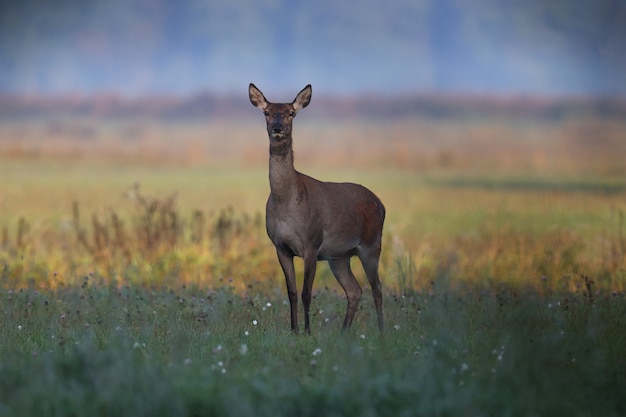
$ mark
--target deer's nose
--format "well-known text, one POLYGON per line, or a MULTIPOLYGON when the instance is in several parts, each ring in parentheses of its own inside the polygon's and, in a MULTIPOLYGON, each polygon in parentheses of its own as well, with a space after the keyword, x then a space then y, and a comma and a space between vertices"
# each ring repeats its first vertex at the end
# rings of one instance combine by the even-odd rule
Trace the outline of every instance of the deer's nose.
POLYGON ((272 126, 272 132, 275 133, 281 133, 283 130, 283 125, 279 123, 274 123, 272 126))

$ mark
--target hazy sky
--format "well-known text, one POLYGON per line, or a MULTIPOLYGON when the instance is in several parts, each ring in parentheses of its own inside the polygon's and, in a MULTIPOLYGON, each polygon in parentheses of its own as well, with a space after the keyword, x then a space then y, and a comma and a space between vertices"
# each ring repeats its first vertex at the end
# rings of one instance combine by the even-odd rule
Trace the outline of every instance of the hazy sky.
POLYGON ((0 92, 59 93, 119 92, 133 95, 158 92, 185 94, 206 90, 222 92, 245 91, 251 81, 267 90, 296 91, 311 82, 317 91, 342 93, 440 91, 565 94, 626 94, 626 1, 620 0, 410 0, 313 1, 293 0, 54 0, 0 0, 0 92))

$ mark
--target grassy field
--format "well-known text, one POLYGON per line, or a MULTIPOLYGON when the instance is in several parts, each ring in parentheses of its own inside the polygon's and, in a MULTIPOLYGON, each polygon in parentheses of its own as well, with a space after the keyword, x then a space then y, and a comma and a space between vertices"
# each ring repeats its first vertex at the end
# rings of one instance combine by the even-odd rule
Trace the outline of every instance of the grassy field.
MULTIPOLYGON (((320 263, 314 288, 312 336, 290 333, 283 277, 264 226, 264 205, 268 192, 264 127, 243 125, 231 132, 224 126, 150 125, 129 126, 80 121, 61 125, 5 123, 0 126, 0 268, 0 416, 59 415, 306 415, 477 415, 626 415, 626 226, 623 219, 626 208, 625 126, 617 122, 584 120, 547 124, 500 121, 441 124, 424 120, 386 126, 305 124, 295 135, 296 166, 320 179, 357 181, 376 191, 387 207, 381 274, 385 291, 386 332, 378 334, 371 295, 358 265, 354 269, 365 290, 352 330, 339 331, 345 308, 344 295, 325 264, 320 263)), ((295 263, 301 280, 302 262, 295 263)))

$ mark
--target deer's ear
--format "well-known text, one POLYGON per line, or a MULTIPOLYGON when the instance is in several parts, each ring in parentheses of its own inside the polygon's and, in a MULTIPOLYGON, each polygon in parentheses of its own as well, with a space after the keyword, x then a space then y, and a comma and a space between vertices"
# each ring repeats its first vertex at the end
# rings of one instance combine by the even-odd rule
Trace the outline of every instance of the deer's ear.
POLYGON ((306 107, 310 102, 312 94, 312 88, 310 84, 309 84, 300 91, 294 100, 292 104, 294 107, 295 111, 299 111, 301 109, 306 107))
POLYGON ((260 90, 252 83, 250 83, 249 88, 249 98, 252 104, 259 109, 263 110, 267 107, 268 103, 266 99, 260 90))

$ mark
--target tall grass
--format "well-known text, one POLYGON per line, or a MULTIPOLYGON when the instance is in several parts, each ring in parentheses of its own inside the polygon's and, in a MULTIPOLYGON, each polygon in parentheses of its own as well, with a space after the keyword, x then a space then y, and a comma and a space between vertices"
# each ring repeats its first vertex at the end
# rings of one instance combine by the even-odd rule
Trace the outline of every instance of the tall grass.
MULTIPOLYGON (((0 246, 3 285, 8 288, 43 288, 74 284, 84 276, 95 273, 119 284, 158 285, 175 286, 179 284, 217 286, 225 279, 234 279, 238 290, 244 290, 249 281, 266 280, 282 286, 282 277, 273 248, 267 238, 261 213, 250 214, 227 208, 215 211, 197 209, 186 212, 179 208, 176 194, 153 198, 145 195, 137 184, 126 193, 125 204, 85 214, 77 200, 68 205, 68 217, 57 227, 32 227, 33 222, 23 217, 18 218, 14 229, 4 226, 0 246)), ((437 212, 437 198, 454 195, 446 190, 415 206, 415 215, 405 207, 404 214, 397 212, 398 201, 386 199, 390 214, 385 231, 381 270, 387 277, 384 285, 392 291, 404 286, 423 289, 439 278, 441 270, 449 271, 455 280, 496 286, 503 283, 542 289, 547 283, 570 277, 570 282, 582 275, 592 277, 602 288, 623 292, 626 281, 626 230, 622 208, 612 208, 601 214, 584 207, 569 211, 558 206, 572 197, 565 195, 545 195, 538 199, 530 199, 527 193, 514 192, 505 200, 493 202, 494 194, 461 192, 456 198, 467 206, 463 210, 448 203, 447 210, 437 212), (412 275, 408 283, 407 270, 412 275), (489 206, 500 205, 494 210, 489 206)), ((327 267, 322 266, 318 274, 322 285, 335 284, 327 267)), ((620 196, 603 197, 599 194, 594 200, 594 207, 610 204, 601 200, 618 201, 620 196)), ((426 188, 427 195, 433 196, 432 190, 426 188)))

